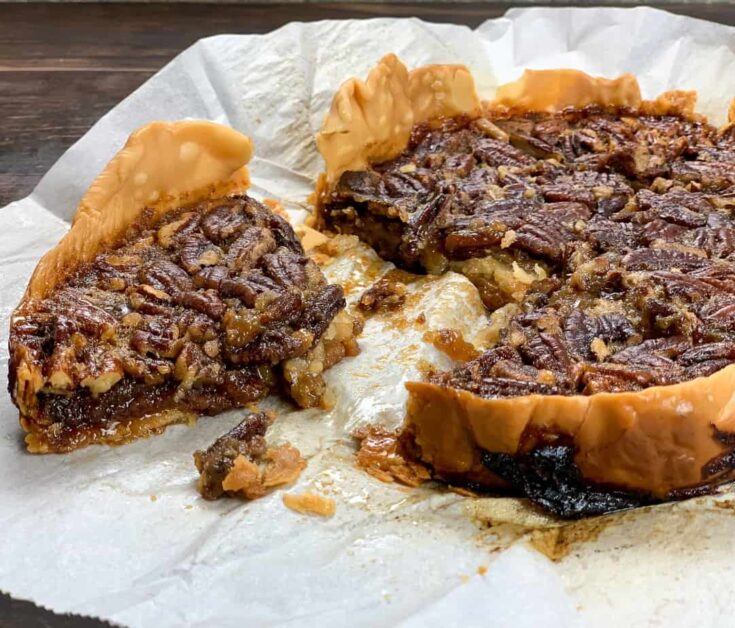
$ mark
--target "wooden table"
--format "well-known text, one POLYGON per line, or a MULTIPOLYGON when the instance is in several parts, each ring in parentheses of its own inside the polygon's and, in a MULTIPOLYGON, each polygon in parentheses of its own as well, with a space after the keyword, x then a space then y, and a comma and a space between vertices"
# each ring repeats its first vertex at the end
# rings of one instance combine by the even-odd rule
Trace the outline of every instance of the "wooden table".
MULTIPOLYGON (((474 27, 486 19, 502 15, 511 4, 490 2, 449 4, 299 4, 277 5, 127 4, 0 4, 0 206, 28 194, 53 162, 100 117, 178 53, 199 38, 217 33, 261 33, 270 31, 290 21, 310 21, 319 19, 388 16, 417 16, 427 20, 461 23, 474 27)), ((665 7, 672 11, 735 25, 735 5, 722 3, 707 4, 665 3, 665 7)))

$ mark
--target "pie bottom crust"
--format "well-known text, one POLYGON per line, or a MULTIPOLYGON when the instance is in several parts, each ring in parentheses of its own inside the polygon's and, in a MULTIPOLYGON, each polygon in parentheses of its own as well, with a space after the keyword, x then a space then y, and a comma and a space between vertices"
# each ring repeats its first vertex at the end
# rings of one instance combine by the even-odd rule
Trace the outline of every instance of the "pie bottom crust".
POLYGON ((177 409, 172 409, 135 419, 119 422, 116 426, 94 427, 89 427, 78 433, 73 442, 69 441, 58 441, 54 438, 53 427, 44 430, 23 417, 20 418, 22 428, 28 433, 25 438, 28 452, 37 454, 54 453, 65 453, 94 444, 102 444, 115 446, 122 445, 135 440, 162 433, 168 425, 181 424, 191 424, 196 421, 198 414, 177 409))

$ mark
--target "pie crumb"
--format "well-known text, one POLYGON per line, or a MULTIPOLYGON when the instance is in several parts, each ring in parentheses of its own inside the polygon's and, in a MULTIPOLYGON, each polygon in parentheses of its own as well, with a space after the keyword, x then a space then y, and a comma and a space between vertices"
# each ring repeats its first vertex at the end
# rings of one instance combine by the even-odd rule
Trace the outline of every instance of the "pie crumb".
POLYGON ((302 245, 305 251, 308 252, 326 243, 329 239, 326 235, 304 224, 295 227, 295 232, 300 239, 302 245))
POLYGON ((430 474, 427 468, 422 464, 413 460, 404 449, 400 432, 390 431, 381 425, 374 425, 354 431, 352 436, 360 442, 360 447, 356 455, 357 466, 369 474, 383 482, 390 483, 396 481, 407 486, 415 487, 430 479, 430 474))
POLYGON ((216 499, 226 494, 230 496, 239 495, 247 499, 256 499, 265 495, 275 488, 290 483, 297 479, 307 464, 297 448, 287 443, 274 447, 268 447, 265 437, 267 429, 275 417, 271 413, 251 413, 238 425, 215 441, 207 450, 194 452, 195 463, 200 474, 198 488, 204 498, 210 500, 216 499))
POLYGON ((306 462, 301 456, 299 450, 289 444, 285 444, 268 450, 259 465, 240 454, 235 458, 232 468, 222 482, 222 487, 226 492, 239 493, 248 499, 256 499, 265 495, 272 489, 295 481, 306 466, 306 462))
POLYGON ((380 279, 376 282, 361 295, 356 307, 364 313, 372 313, 380 311, 384 311, 396 310, 403 306, 406 300, 406 293, 407 289, 405 284, 399 281, 394 281, 384 277, 380 279))
POLYGON ((308 492, 300 494, 284 494, 282 500, 285 506, 294 511, 304 514, 310 514, 325 517, 330 517, 334 515, 336 509, 335 500, 308 492))

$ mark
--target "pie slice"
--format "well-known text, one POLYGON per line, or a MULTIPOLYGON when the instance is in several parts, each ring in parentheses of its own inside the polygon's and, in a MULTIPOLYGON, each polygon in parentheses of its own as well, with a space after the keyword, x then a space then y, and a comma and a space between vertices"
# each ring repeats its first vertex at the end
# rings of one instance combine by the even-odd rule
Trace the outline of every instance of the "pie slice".
POLYGON ((643 101, 634 76, 600 80, 572 70, 528 71, 519 81, 499 88, 494 101, 481 106, 468 71, 459 66, 429 66, 409 72, 394 56, 387 56, 364 82, 354 79, 341 87, 316 141, 327 164, 318 192, 317 222, 321 228, 356 235, 403 269, 429 273, 460 272, 475 284, 488 311, 487 344, 477 358, 407 385, 410 394, 404 435, 439 477, 455 483, 519 491, 556 514, 573 517, 707 491, 733 477, 735 454, 735 134, 732 124, 718 130, 694 113, 695 93, 670 91, 654 101, 643 101))
POLYGON ((66 237, 41 260, 11 321, 9 385, 31 453, 65 452, 94 443, 118 444, 162 430, 168 424, 193 420, 199 414, 214 414, 259 400, 272 391, 282 391, 302 407, 321 405, 326 390, 321 373, 345 356, 355 354, 359 324, 345 312, 342 288, 328 284, 318 267, 307 258, 288 221, 243 193, 249 183, 246 165, 253 151, 249 138, 221 125, 200 121, 149 124, 134 133, 85 194, 66 237))

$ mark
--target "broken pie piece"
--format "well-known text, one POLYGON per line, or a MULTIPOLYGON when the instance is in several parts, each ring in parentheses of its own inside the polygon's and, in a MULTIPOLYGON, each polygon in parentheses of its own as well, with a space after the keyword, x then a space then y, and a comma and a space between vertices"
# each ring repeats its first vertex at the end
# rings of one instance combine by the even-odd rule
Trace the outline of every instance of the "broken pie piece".
POLYGON ((398 431, 391 431, 380 425, 373 425, 356 430, 351 436, 360 444, 356 456, 357 466, 369 474, 384 482, 389 483, 395 481, 408 486, 416 487, 431 477, 426 467, 416 460, 410 449, 414 443, 398 431))
POLYGON ((357 349, 354 338, 360 327, 345 311, 342 288, 328 284, 317 265, 308 259, 288 222, 242 192, 249 185, 246 166, 253 150, 249 139, 231 129, 207 122, 152 123, 136 132, 90 188, 79 206, 70 231, 40 262, 11 321, 9 387, 31 452, 65 452, 94 443, 116 444, 162 430, 166 425, 245 405, 280 389, 302 406, 320 405, 325 392, 321 372, 357 349))
POLYGON ((458 66, 431 66, 410 72, 393 56, 387 56, 364 82, 352 80, 340 88, 317 141, 327 166, 318 191, 317 223, 322 229, 356 235, 403 269, 439 273, 456 270, 475 284, 489 312, 495 344, 450 372, 430 374, 425 382, 410 382, 406 429, 436 476, 456 483, 522 492, 543 507, 568 518, 699 493, 731 479, 735 462, 735 199, 735 137, 730 126, 718 130, 693 113, 694 93, 672 92, 644 102, 634 76, 600 80, 572 70, 528 71, 518 82, 500 88, 494 101, 481 108, 471 80, 458 66), (383 138, 380 129, 394 125, 397 132, 383 138))
POLYGON ((195 464, 200 474, 198 485, 199 491, 205 499, 214 500, 226 494, 231 496, 239 494, 248 499, 256 499, 265 495, 275 488, 295 481, 306 466, 306 462, 295 447, 285 443, 273 449, 268 447, 265 438, 267 430, 274 418, 272 414, 261 412, 248 414, 242 422, 218 439, 205 451, 198 451, 194 453, 195 464))

